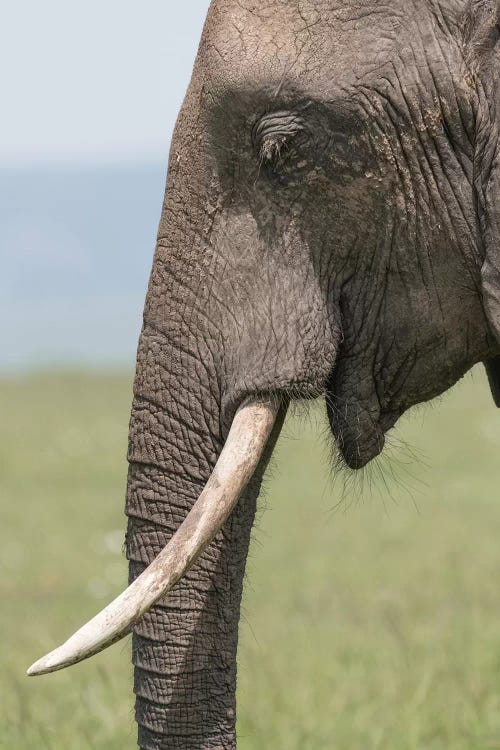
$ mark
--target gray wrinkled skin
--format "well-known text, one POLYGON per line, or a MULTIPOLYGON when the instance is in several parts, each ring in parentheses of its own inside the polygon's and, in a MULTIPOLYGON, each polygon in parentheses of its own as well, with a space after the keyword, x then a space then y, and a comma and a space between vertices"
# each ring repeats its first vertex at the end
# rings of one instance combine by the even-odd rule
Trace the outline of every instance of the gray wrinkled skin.
MULTIPOLYGON (((396 0, 391 3, 337 0, 213 0, 192 78, 174 135, 165 197, 139 348, 134 402, 130 427, 127 548, 131 580, 158 554, 192 506, 214 466, 236 407, 248 395, 269 391, 290 398, 308 398, 327 393, 329 421, 346 464, 358 469, 382 451, 385 433, 406 409, 445 391, 477 362, 486 361, 494 394, 500 400, 500 300, 498 107, 498 3, 440 0, 396 0)), ((137 625, 133 643, 140 747, 144 750, 235 749, 235 697, 238 620, 246 556, 261 476, 259 472, 223 531, 175 591, 137 625)))

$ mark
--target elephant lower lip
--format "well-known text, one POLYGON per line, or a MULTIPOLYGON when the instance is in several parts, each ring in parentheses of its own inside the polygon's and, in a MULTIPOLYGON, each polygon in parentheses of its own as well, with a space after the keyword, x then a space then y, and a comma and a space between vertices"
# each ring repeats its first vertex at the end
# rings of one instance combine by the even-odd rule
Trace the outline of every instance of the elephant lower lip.
POLYGON ((352 400, 344 403, 342 407, 336 405, 334 398, 330 396, 328 400, 328 415, 331 428, 341 455, 346 465, 353 470, 361 469, 382 452, 385 444, 385 433, 380 420, 375 421, 360 401, 352 400))
POLYGON ((380 431, 377 432, 362 440, 358 437, 354 443, 345 442, 345 437, 341 449, 343 458, 348 467, 354 470, 362 469, 365 466, 373 459, 380 455, 385 445, 385 435, 380 431))

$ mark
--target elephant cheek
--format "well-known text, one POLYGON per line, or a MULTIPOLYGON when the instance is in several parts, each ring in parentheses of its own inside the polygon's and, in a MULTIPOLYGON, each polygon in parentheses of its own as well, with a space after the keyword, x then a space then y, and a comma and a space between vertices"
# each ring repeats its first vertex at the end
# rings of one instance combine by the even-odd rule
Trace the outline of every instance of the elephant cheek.
POLYGON ((242 396, 247 392, 285 392, 293 398, 314 398, 324 394, 327 381, 338 351, 340 335, 337 327, 329 322, 326 316, 311 319, 301 315, 297 321, 292 318, 277 325, 272 324, 265 329, 252 325, 245 329, 233 352, 231 359, 231 373, 228 378, 231 385, 228 390, 228 394, 242 396))

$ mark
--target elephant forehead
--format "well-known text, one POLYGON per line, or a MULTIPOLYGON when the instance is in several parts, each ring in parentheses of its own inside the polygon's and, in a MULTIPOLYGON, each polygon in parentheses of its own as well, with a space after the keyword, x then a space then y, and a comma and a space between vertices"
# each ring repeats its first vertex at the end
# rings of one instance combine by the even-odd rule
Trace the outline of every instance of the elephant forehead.
POLYGON ((200 53, 211 72, 212 78, 223 86, 239 87, 250 80, 280 83, 283 78, 294 80, 300 85, 324 85, 325 77, 335 81, 342 86, 347 86, 366 77, 383 66, 392 62, 405 39, 410 40, 415 33, 415 20, 431 20, 432 16, 428 4, 397 1, 393 3, 333 0, 216 0, 212 4, 203 37, 200 53))

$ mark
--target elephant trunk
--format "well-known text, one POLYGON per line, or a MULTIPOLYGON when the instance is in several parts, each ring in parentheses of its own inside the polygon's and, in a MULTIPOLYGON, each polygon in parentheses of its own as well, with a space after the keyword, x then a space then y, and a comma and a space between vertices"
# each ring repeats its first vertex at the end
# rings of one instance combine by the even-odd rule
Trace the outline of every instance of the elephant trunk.
MULTIPOLYGON (((269 404, 264 409, 258 450, 254 454, 254 465, 265 441, 266 447, 257 469, 228 519, 215 538, 168 596, 161 598, 136 625, 133 637, 133 661, 135 669, 136 716, 139 727, 139 745, 144 750, 203 750, 210 748, 232 749, 236 746, 235 727, 236 656, 240 603, 247 552, 262 473, 278 435, 284 415, 280 412, 273 430, 277 410, 269 404)), ((190 511, 196 514, 196 502, 208 480, 217 491, 216 463, 224 460, 222 449, 226 437, 219 399, 209 390, 214 374, 198 370, 190 384, 185 377, 193 368, 188 367, 186 351, 176 353, 166 345, 157 348, 159 334, 146 327, 143 333, 139 361, 147 363, 143 374, 139 367, 131 424, 129 458, 127 555, 130 561, 130 580, 135 580, 167 546, 190 511), (182 369, 174 366, 178 355, 184 362, 182 369)))

